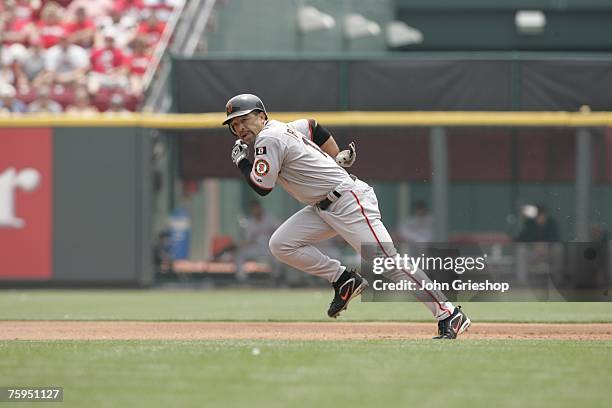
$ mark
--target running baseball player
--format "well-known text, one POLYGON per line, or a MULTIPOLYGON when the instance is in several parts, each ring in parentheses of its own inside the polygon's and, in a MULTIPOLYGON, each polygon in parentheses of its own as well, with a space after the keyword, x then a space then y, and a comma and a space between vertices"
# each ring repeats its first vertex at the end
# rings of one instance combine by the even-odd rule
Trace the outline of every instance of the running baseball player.
MULTIPOLYGON (((322 253, 312 244, 330 238, 338 234, 370 263, 375 254, 362 249, 362 243, 377 243, 377 252, 392 258, 397 252, 390 236, 382 222, 376 195, 368 184, 351 175, 344 169, 354 164, 356 157, 355 145, 351 143, 348 149, 341 151, 329 131, 312 119, 302 119, 287 123, 269 119, 263 103, 256 95, 242 94, 230 99, 226 105, 226 118, 222 125, 228 125, 230 132, 238 138, 231 152, 231 158, 253 190, 262 196, 268 195, 277 183, 292 196, 306 206, 288 219, 274 232, 268 243, 272 254, 282 262, 310 274, 324 278, 332 284, 335 294, 328 311, 328 317, 335 318, 347 308, 350 301, 361 293, 369 285, 356 271, 348 270, 341 262, 322 253), (254 147, 254 162, 249 161, 249 145, 254 147)), ((431 312, 438 321, 438 336, 433 338, 453 339, 468 328, 472 321, 439 291, 421 290, 414 294, 431 312)), ((412 274, 402 270, 393 270, 383 275, 396 282, 411 280, 418 284, 429 279, 421 269, 412 274)))

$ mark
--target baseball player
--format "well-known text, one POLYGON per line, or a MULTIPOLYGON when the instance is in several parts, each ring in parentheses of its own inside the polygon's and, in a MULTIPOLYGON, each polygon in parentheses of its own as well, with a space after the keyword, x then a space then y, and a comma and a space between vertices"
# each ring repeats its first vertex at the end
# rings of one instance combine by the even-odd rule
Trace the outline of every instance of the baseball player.
MULTIPOLYGON (((226 105, 226 118, 224 123, 237 138, 231 154, 232 161, 240 170, 249 185, 261 196, 265 196, 278 184, 292 196, 306 206, 288 219, 274 232, 268 243, 272 254, 281 261, 304 272, 327 279, 333 286, 335 293, 328 311, 328 317, 336 318, 348 305, 351 300, 360 294, 369 284, 356 272, 348 269, 338 260, 332 259, 317 249, 313 244, 338 234, 369 262, 378 254, 393 258, 397 252, 390 236, 382 222, 376 195, 368 184, 350 175, 345 169, 353 164, 356 158, 355 144, 351 143, 348 149, 341 151, 329 131, 312 119, 302 119, 287 123, 269 119, 263 103, 256 95, 242 94, 230 99, 226 105), (376 243, 376 253, 370 253, 362 248, 362 243, 376 243), (254 163, 249 160, 249 145, 254 147, 254 163)), ((453 339, 468 328, 472 321, 458 307, 454 307, 441 292, 429 290, 415 291, 415 296, 428 307, 438 322, 438 339, 453 339)), ((422 281, 430 281, 423 271, 418 270, 413 274, 403 270, 392 270, 383 275, 396 282, 412 280, 420 287, 422 281)))

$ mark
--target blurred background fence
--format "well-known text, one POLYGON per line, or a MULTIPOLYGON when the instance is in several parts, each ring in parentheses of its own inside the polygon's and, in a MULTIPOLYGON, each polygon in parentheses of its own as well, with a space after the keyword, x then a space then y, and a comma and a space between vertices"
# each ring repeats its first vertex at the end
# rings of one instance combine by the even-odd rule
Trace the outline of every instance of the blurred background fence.
MULTIPOLYGON (((60 282, 152 283, 155 262, 159 277, 178 277, 171 272, 225 274, 234 279, 237 248, 257 211, 276 219, 262 235, 270 234, 275 226, 302 206, 277 188, 260 203, 259 210, 252 208, 255 197, 226 156, 234 140, 219 124, 223 114, 175 114, 171 115, 141 115, 101 119, 44 117, 14 118, 2 121, 3 163, 13 163, 2 172, 4 194, 2 245, 6 253, 2 277, 11 280, 42 278, 60 282), (26 221, 35 216, 34 226, 26 221)), ((348 112, 270 113, 281 120, 313 116, 330 128, 343 146, 353 139, 358 145, 358 160, 352 171, 376 188, 384 221, 400 245, 414 241, 507 244, 516 240, 564 242, 606 241, 611 218, 612 187, 610 113, 571 112, 348 112), (550 236, 521 239, 527 221, 535 218, 543 210, 556 226, 550 236), (420 215, 425 223, 405 226, 420 215), (426 234, 414 238, 411 233, 426 234)), ((330 249, 358 264, 354 254, 339 241, 327 243, 330 249)), ((267 265, 254 262, 246 271, 272 273, 267 265)))
MULTIPOLYGON (((300 117, 314 117, 331 129, 342 146, 356 140, 358 148, 358 160, 351 171, 376 188, 384 221, 400 245, 418 242, 450 242, 506 245, 518 241, 573 242, 607 241, 607 233, 612 217, 609 203, 612 198, 611 172, 608 156, 612 153, 608 113, 576 112, 353 112, 341 113, 321 112, 272 114, 275 119, 290 120, 300 117), (530 223, 537 222, 539 213, 544 217, 542 230, 553 227, 542 235, 533 236, 530 223)), ((233 141, 224 128, 166 132, 168 143, 177 143, 174 172, 181 181, 167 200, 192 215, 191 258, 202 259, 213 257, 224 236, 229 249, 231 238, 239 239, 244 232, 236 218, 248 220, 251 200, 258 198, 241 179, 236 179, 237 171, 224 155, 211 153, 228 151, 233 141)), ((275 190, 261 202, 265 211, 282 221, 301 207, 283 192, 275 190)), ((346 259, 354 257, 351 250, 339 242, 334 242, 346 259)))

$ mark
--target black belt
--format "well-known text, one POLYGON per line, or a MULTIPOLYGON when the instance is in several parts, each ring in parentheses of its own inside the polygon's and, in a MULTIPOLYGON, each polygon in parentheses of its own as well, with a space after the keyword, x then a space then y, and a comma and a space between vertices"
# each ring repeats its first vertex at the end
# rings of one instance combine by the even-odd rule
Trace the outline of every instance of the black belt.
POLYGON ((336 200, 332 201, 331 199, 327 197, 316 204, 316 206, 322 210, 326 210, 329 206, 339 198, 341 197, 341 194, 339 193, 335 190, 334 190, 329 194, 333 194, 336 198, 336 200))

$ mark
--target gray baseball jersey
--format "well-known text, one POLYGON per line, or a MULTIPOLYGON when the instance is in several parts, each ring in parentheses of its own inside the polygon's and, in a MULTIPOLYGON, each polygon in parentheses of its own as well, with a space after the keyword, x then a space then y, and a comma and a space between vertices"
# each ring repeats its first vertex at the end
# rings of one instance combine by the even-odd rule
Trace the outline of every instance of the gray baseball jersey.
POLYGON ((266 189, 272 189, 277 183, 299 202, 312 205, 322 200, 331 191, 343 184, 352 184, 352 180, 347 172, 331 157, 312 141, 312 133, 307 119, 286 123, 273 120, 268 121, 255 140, 254 162, 251 174, 251 180, 260 187, 266 189))
MULTIPOLYGON (((284 222, 272 235, 269 244, 272 254, 283 262, 307 273, 322 277, 334 283, 346 268, 340 262, 324 254, 312 244, 339 235, 368 261, 374 254, 363 254, 362 244, 376 244, 384 255, 394 257, 397 252, 388 231, 382 222, 377 199, 373 189, 366 183, 358 179, 354 179, 326 153, 312 141, 312 132, 308 120, 303 119, 288 123, 269 120, 255 139, 254 165, 249 176, 258 187, 269 190, 278 184, 297 200, 308 205, 284 222), (341 196, 325 210, 321 210, 316 204, 334 190, 341 196)), ((440 291, 424 291, 414 293, 430 310, 438 320, 451 316, 454 307, 440 291)), ((411 280, 418 282, 429 279, 422 270, 412 275, 401 269, 387 273, 387 277, 397 282, 411 280)))

